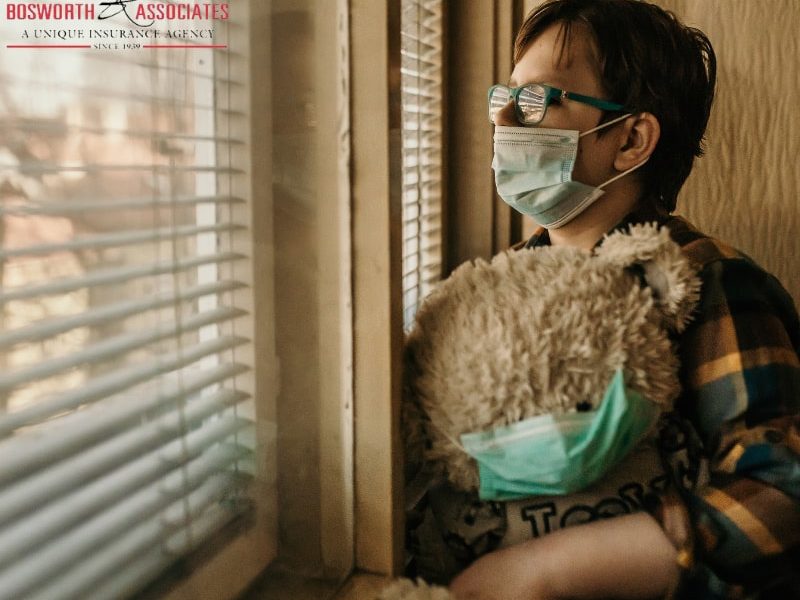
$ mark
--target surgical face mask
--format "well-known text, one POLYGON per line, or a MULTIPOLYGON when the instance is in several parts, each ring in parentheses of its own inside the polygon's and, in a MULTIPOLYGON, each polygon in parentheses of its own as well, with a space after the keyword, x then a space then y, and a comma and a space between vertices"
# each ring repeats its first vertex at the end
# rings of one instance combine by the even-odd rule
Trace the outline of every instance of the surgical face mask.
POLYGON ((602 403, 597 410, 563 415, 542 415, 513 424, 488 431, 463 434, 460 438, 462 449, 478 462, 480 483, 479 495, 482 500, 507 500, 538 495, 559 495, 577 492, 597 481, 624 458, 650 431, 660 416, 660 407, 625 388, 622 371, 618 369, 605 393, 602 403))
POLYGON ((603 187, 639 168, 645 161, 595 187, 571 180, 580 138, 614 124, 631 115, 626 114, 583 133, 573 130, 496 126, 494 137, 494 156, 492 164, 498 193, 504 201, 517 211, 529 216, 545 228, 553 229, 563 226, 583 212, 604 193, 603 187))

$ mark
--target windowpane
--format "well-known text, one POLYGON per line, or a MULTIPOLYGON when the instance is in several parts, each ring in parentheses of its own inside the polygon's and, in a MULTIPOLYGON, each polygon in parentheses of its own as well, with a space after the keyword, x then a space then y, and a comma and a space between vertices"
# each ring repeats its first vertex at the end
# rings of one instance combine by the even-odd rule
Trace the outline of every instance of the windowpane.
POLYGON ((441 163, 442 112, 441 108, 442 86, 442 5, 440 0, 402 0, 401 44, 402 133, 403 163, 403 304, 405 329, 409 329, 419 303, 441 277, 442 252, 441 163))
MULTIPOLYGON (((234 35, 248 40, 244 22, 215 21, 215 48, 196 41, 179 48, 118 51, 91 49, 6 49, 0 55, 0 298, 0 449, 7 459, 0 471, 0 598, 125 597, 148 585, 181 557, 228 532, 251 527, 264 499, 252 492, 254 477, 263 478, 255 460, 256 440, 270 437, 255 429, 257 412, 253 393, 251 243, 247 56, 227 45, 234 35)), ((2 40, 17 40, 21 33, 11 21, 2 22, 2 40)), ((103 29, 135 30, 122 16, 103 29)), ((198 29, 197 23, 171 21, 170 28, 198 29)), ((86 32, 95 25, 73 24, 86 32)))

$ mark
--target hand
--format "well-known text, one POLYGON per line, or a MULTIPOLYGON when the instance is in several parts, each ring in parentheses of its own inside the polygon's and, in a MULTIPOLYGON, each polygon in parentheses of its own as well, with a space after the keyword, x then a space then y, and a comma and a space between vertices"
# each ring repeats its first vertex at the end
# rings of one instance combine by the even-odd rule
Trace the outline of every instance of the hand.
POLYGON ((530 541, 486 555, 453 580, 449 589, 460 600, 554 600, 560 598, 587 599, 598 598, 639 599, 663 597, 678 578, 676 551, 654 519, 646 513, 638 513, 564 529, 530 541))
POLYGON ((450 589, 458 600, 545 600, 550 597, 545 575, 544 562, 536 560, 538 540, 528 542, 497 551, 484 556, 471 565, 451 582, 450 589))

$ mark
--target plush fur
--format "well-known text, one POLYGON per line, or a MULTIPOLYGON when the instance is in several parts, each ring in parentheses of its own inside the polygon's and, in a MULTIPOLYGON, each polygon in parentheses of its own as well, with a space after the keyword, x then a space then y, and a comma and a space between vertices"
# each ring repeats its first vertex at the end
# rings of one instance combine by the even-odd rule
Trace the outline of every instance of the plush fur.
POLYGON ((668 411, 679 391, 678 364, 667 332, 683 330, 698 299, 700 283, 693 268, 665 229, 642 225, 609 235, 594 253, 559 246, 506 252, 495 256, 490 263, 480 259, 461 266, 432 292, 420 308, 406 344, 405 429, 408 461, 415 467, 427 460, 436 463, 458 489, 471 490, 478 488, 477 466, 457 445, 460 434, 494 428, 545 413, 559 414, 598 406, 615 370, 622 367, 627 386, 668 411))
POLYGON ((406 579, 402 579, 393 582, 382 591, 377 600, 452 600, 452 596, 447 589, 440 586, 429 585, 419 578, 416 582, 406 579))

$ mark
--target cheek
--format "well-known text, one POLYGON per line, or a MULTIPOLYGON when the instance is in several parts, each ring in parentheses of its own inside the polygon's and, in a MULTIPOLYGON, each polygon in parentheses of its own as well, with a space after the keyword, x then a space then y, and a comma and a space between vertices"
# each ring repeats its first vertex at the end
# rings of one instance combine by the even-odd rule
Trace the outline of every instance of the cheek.
POLYGON ((575 165, 573 172, 573 179, 590 185, 598 185, 604 181, 611 159, 606 156, 604 145, 596 143, 592 140, 581 141, 579 145, 575 165))
POLYGON ((593 128, 598 124, 600 116, 600 112, 576 102, 566 100, 559 104, 551 104, 548 108, 541 126, 549 128, 558 129, 575 130, 583 132, 593 128))
POLYGON ((546 128, 572 130, 580 130, 577 125, 574 117, 569 114, 563 107, 557 106, 551 106, 548 109, 543 120, 539 126, 546 128))

